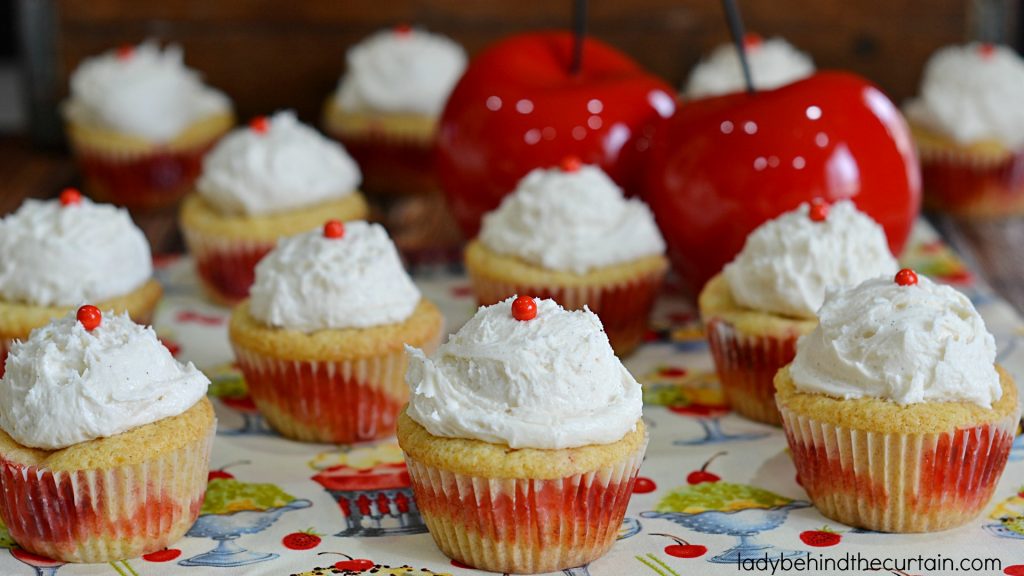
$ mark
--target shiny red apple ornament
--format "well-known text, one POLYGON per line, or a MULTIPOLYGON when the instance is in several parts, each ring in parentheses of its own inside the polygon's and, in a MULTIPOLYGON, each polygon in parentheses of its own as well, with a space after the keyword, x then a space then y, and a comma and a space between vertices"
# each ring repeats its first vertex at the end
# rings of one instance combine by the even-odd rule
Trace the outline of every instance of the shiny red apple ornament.
POLYGON ((473 60, 451 95, 441 118, 437 164, 439 177, 453 213, 467 238, 476 236, 482 215, 495 208, 525 174, 537 167, 557 167, 566 156, 577 156, 583 164, 599 164, 628 193, 637 193, 653 123, 672 114, 675 104, 672 88, 642 69, 630 58, 598 40, 587 38, 584 42, 581 71, 570 73, 574 36, 568 32, 544 32, 512 36, 491 46, 473 60))
POLYGON ((893 253, 899 255, 919 210, 921 181, 916 155, 906 123, 892 102, 876 86, 850 73, 823 72, 774 90, 735 94, 683 103, 673 117, 660 125, 652 141, 646 196, 666 239, 675 268, 692 295, 740 251, 747 235, 761 223, 816 197, 829 202, 849 198, 884 227, 893 253))

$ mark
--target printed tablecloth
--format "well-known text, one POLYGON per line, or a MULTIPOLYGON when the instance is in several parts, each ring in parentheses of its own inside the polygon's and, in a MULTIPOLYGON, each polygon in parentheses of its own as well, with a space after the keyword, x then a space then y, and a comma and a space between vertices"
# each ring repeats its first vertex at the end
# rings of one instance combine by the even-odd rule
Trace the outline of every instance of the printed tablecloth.
MULTIPOLYGON (((860 530, 830 522, 816 511, 799 485, 782 431, 734 416, 725 406, 696 314, 688 303, 671 295, 671 286, 658 304, 647 343, 624 363, 645 387, 645 419, 651 431, 650 446, 617 543, 608 554, 590 565, 564 571, 567 576, 681 576, 692 574, 803 573, 934 575, 960 573, 1024 575, 1024 436, 1018 435, 1004 476, 983 515, 966 526, 940 533, 896 535, 860 530), (661 501, 710 460, 707 471, 723 481, 766 489, 784 498, 788 504, 711 517, 694 514, 656 512, 661 501)), ((231 512, 231 499, 217 494, 223 512, 202 515, 186 537, 169 549, 142 558, 108 564, 64 565, 28 555, 0 533, 0 575, 224 575, 398 574, 471 576, 485 573, 452 563, 435 547, 416 509, 395 440, 356 446, 311 445, 289 441, 274 434, 257 412, 232 361, 226 330, 228 311, 202 299, 188 258, 161 261, 158 273, 168 292, 154 322, 160 335, 180 359, 193 361, 210 375, 220 426, 213 452, 211 478, 233 478, 245 484, 266 509, 231 512)), ((966 291, 983 315, 998 344, 998 359, 1019 382, 1024 378, 1024 325, 1013 309, 978 282, 926 224, 920 222, 902 263, 966 291)), ((416 277, 424 294, 442 308, 450 331, 456 330, 476 309, 467 279, 457 272, 436 273, 416 277)))

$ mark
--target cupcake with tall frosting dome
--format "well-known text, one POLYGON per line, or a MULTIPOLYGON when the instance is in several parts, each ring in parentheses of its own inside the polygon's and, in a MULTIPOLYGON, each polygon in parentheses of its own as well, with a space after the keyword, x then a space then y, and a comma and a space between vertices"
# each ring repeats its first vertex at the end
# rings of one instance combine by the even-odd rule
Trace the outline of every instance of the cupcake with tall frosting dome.
POLYGON ((822 202, 806 203, 761 225, 749 235, 741 252, 705 285, 699 297, 699 307, 723 391, 732 408, 742 415, 761 422, 778 425, 781 421, 774 399, 773 379, 776 371, 793 359, 797 338, 816 327, 816 311, 823 304, 827 289, 853 286, 866 279, 895 272, 899 267, 890 252, 883 228, 848 200, 843 200, 830 205, 822 202))
POLYGON ((185 366, 176 361, 151 328, 134 323, 126 314, 113 314, 88 304, 32 332, 27 340, 13 343, 0 386, 0 517, 16 543, 28 552, 66 562, 106 562, 135 557, 169 546, 183 536, 198 516, 206 487, 208 464, 216 423, 212 406, 206 396, 209 380, 190 363, 185 366))
POLYGON ((246 127, 235 130, 222 140, 203 161, 203 171, 196 185, 196 191, 188 196, 182 206, 180 222, 186 243, 196 263, 200 280, 209 295, 218 302, 233 304, 248 296, 256 263, 273 248, 279 238, 311 230, 329 218, 344 220, 364 219, 368 214, 368 207, 358 188, 361 181, 360 169, 342 146, 324 137, 312 128, 299 122, 292 111, 283 111, 268 117, 257 117, 246 127))
POLYGON ((867 280, 854 288, 831 292, 819 312, 819 326, 799 340, 795 360, 776 374, 777 401, 799 477, 810 498, 825 516, 852 526, 887 532, 920 532, 946 529, 969 522, 986 507, 1006 463, 1020 415, 1016 384, 996 362, 996 343, 967 296, 906 269, 896 274, 867 280))
POLYGON ((406 380, 411 391, 410 403, 398 422, 398 441, 404 451, 418 507, 437 545, 448 557, 478 569, 506 573, 553 572, 585 564, 604 554, 615 541, 648 441, 642 418, 642 389, 613 352, 597 316, 588 310, 569 311, 550 300, 519 296, 483 308, 431 356, 412 347, 406 380))
POLYGON ((444 320, 437 307, 423 297, 402 266, 397 251, 381 225, 357 221, 345 223, 334 219, 317 230, 286 238, 257 265, 250 298, 237 306, 232 315, 228 334, 253 400, 275 430, 293 439, 344 444, 393 435, 396 416, 409 397, 403 378, 407 362, 403 349, 406 344, 431 348, 438 341, 444 320))
POLYGON ((190 190, 200 171, 202 157, 234 123, 231 103, 223 93, 204 84, 199 74, 184 65, 182 48, 174 44, 162 47, 152 40, 136 45, 128 45, 85 59, 71 74, 69 96, 62 108, 69 140, 83 174, 87 191, 95 198, 138 209, 156 209, 174 204, 190 190))
POLYGON ((599 316, 614 348, 621 355, 627 354, 637 346, 646 332, 648 317, 668 267, 664 241, 646 204, 637 199, 626 199, 621 189, 597 166, 583 165, 576 158, 568 158, 557 168, 538 168, 526 175, 498 208, 484 216, 479 236, 468 245, 465 252, 465 263, 479 303, 488 306, 518 293, 553 299, 569 309, 581 309, 585 306, 599 316))
MULTIPOLYGON (((767 90, 778 88, 812 75, 815 71, 815 66, 811 57, 793 46, 784 39, 776 37, 765 40, 755 34, 748 34, 744 41, 744 46, 748 60, 752 81, 756 89, 767 90)), ((728 42, 717 47, 690 72, 683 94, 691 100, 745 91, 746 86, 736 46, 728 42)))
POLYGON ((907 102, 904 110, 914 135, 921 160, 926 207, 959 215, 984 217, 1024 213, 1024 113, 1018 104, 1024 97, 1024 61, 1011 47, 979 43, 944 47, 931 57, 925 67, 918 96, 907 102))
POLYGON ((17 211, 0 219, 0 314, 0 375, 3 375, 3 361, 13 340, 25 340, 33 329, 43 326, 84 302, 94 302, 103 309, 129 313, 136 322, 148 323, 162 294, 162 287, 153 277, 152 258, 149 245, 143 233, 134 223, 126 210, 106 204, 96 204, 73 189, 66 189, 57 200, 26 200, 17 211))

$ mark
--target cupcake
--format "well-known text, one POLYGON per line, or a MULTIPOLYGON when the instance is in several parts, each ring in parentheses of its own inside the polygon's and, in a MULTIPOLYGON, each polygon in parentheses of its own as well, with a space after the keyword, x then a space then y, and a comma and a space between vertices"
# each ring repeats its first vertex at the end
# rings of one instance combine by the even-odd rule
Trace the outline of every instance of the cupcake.
POLYGON ((126 314, 101 313, 97 307, 86 305, 32 332, 27 340, 13 343, 0 384, 0 517, 16 543, 28 552, 66 562, 108 562, 137 556, 167 547, 182 537, 199 515, 207 483, 208 465, 216 422, 206 391, 209 381, 195 366, 178 364, 150 328, 137 325, 126 314))
POLYGON ((345 223, 329 221, 324 228, 285 239, 257 265, 251 298, 235 307, 230 321, 229 338, 253 401, 274 429, 295 440, 346 444, 394 435, 396 417, 409 396, 403 378, 407 364, 403 345, 434 347, 441 334, 443 319, 438 309, 423 297, 404 270, 396 250, 381 226, 360 221, 345 223))
POLYGON ((95 198, 136 209, 147 210, 173 205, 190 190, 199 173, 202 157, 234 123, 231 103, 224 94, 203 84, 198 74, 184 65, 182 49, 175 44, 162 48, 155 42, 148 41, 136 46, 124 46, 84 60, 70 76, 70 97, 62 106, 69 141, 81 170, 87 191, 95 198))
POLYGON ((827 288, 853 286, 866 279, 896 272, 898 265, 889 250, 884 230, 867 215, 857 210, 852 202, 845 200, 830 205, 823 203, 805 204, 761 225, 749 235, 740 254, 705 285, 699 297, 699 308, 720 381, 728 402, 737 413, 756 421, 776 425, 782 423, 774 400, 773 379, 777 370, 794 359, 796 338, 813 330, 816 324, 816 312, 823 302, 827 288))
POLYGON ((649 208, 641 200, 624 198, 622 190, 597 166, 581 165, 577 159, 569 158, 558 168, 533 170, 522 179, 513 193, 505 197, 498 208, 484 216, 479 236, 468 245, 465 252, 465 265, 480 305, 491 305, 517 293, 553 299, 569 309, 581 309, 586 306, 600 317, 612 346, 619 355, 629 354, 646 334, 648 317, 669 264, 664 255, 665 245, 649 208))
MULTIPOLYGON (((777 37, 763 40, 755 34, 749 34, 743 39, 753 84, 759 90, 775 89, 812 75, 815 71, 815 66, 810 56, 794 47, 785 40, 777 37)), ((734 44, 728 43, 717 47, 691 71, 683 94, 690 99, 697 99, 745 91, 746 87, 738 53, 734 44)))
POLYGON ((13 341, 26 339, 32 330, 63 316, 71 309, 87 301, 96 303, 101 309, 129 313, 136 322, 148 323, 162 294, 162 287, 152 277, 153 269, 149 244, 141 230, 135 226, 126 210, 103 204, 95 204, 71 188, 62 193, 59 200, 26 200, 16 212, 0 219, 0 304, 0 375, 4 374, 3 361, 13 341))
POLYGON ((521 296, 479 309, 475 316, 431 357, 410 347, 410 364, 406 379, 413 395, 398 423, 398 441, 404 452, 418 508, 436 544, 450 558, 478 569, 508 573, 552 572, 586 564, 604 554, 616 539, 647 444, 647 436, 642 417, 641 387, 616 357, 596 315, 587 310, 567 311, 553 301, 521 296))
POLYGON ((329 218, 344 220, 363 219, 369 214, 366 202, 357 190, 361 176, 359 168, 343 148, 297 120, 293 112, 285 111, 268 118, 258 117, 247 127, 234 130, 203 160, 203 170, 194 192, 183 201, 180 222, 185 241, 195 261, 201 284, 212 299, 223 304, 234 304, 248 296, 255 266, 280 238, 316 228, 329 218))
POLYGON ((898 275, 869 280, 852 289, 831 293, 819 312, 819 327, 799 340, 795 360, 776 375, 777 401, 792 454, 801 482, 816 507, 827 517, 852 526, 887 532, 918 532, 942 530, 964 524, 978 515, 988 502, 1006 463, 1020 413, 1016 387, 1009 375, 995 364, 995 341, 967 297, 952 288, 935 284, 909 270, 901 270, 898 275))
POLYGON ((964 216, 1004 216, 1024 213, 1024 112, 1018 104, 1024 99, 1024 62, 1011 47, 972 43, 967 45, 946 47, 935 53, 926 64, 918 98, 909 101, 904 110, 915 138, 921 162, 925 204, 927 208, 964 216))

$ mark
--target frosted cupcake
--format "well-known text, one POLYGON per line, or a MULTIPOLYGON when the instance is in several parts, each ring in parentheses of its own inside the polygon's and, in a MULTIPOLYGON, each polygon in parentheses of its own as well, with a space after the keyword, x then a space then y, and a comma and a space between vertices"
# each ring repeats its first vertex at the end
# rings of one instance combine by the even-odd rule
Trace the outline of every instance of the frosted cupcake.
POLYGON ((805 204, 761 225, 750 234, 738 256, 705 285, 699 297, 699 307, 723 391, 732 408, 741 415, 761 422, 778 425, 781 421, 774 399, 773 379, 777 370, 794 359, 796 338, 813 330, 816 324, 816 311, 824 301, 827 288, 850 287, 866 279, 896 272, 898 265, 889 250, 884 230, 867 215, 857 210, 852 202, 846 200, 830 205, 822 203, 805 204))
POLYGON ((228 334, 253 401, 271 425, 283 435, 297 440, 345 444, 393 435, 396 416, 409 397, 403 378, 407 363, 403 345, 433 348, 441 334, 443 319, 438 309, 423 297, 404 270, 396 250, 381 225, 362 222, 329 221, 322 229, 286 238, 257 265, 251 299, 238 305, 232 315, 228 334))
POLYGON ((967 216, 1001 216, 1024 213, 1024 112, 1018 104, 1024 100, 1024 61, 1009 47, 973 43, 961 46, 950 46, 935 52, 926 65, 918 97, 908 102, 904 109, 914 135, 921 160, 925 204, 929 208, 967 216))
POLYGON ((410 347, 410 364, 406 378, 413 395, 398 422, 398 442, 404 452, 419 512, 440 550, 453 559, 481 570, 521 573, 553 572, 589 563, 605 553, 615 540, 648 442, 642 419, 641 389, 613 352, 596 315, 587 310, 567 311, 553 301, 521 296, 483 307, 431 357, 410 347))
POLYGON ((180 222, 186 244, 195 260, 200 281, 212 299, 225 304, 233 304, 248 296, 255 266, 274 246, 278 238, 304 232, 321 225, 325 219, 353 220, 367 218, 368 210, 365 200, 358 191, 361 175, 359 168, 343 148, 297 120, 293 112, 277 112, 271 118, 257 117, 247 127, 234 130, 203 160, 203 172, 197 183, 196 192, 187 197, 182 206, 180 222))
POLYGON ((31 553, 66 562, 107 562, 134 557, 167 547, 182 537, 198 516, 206 487, 209 457, 216 425, 212 406, 205 396, 209 380, 191 364, 178 364, 150 328, 133 323, 126 315, 104 314, 88 304, 33 332, 26 341, 13 344, 0 385, 0 515, 15 543, 31 553))
POLYGON ((70 96, 62 108, 69 140, 83 175, 87 191, 95 198, 138 209, 152 209, 173 205, 190 190, 200 170, 202 156, 235 123, 230 102, 224 94, 203 84, 198 74, 184 65, 182 48, 174 44, 162 49, 157 43, 148 41, 136 46, 127 45, 84 60, 70 76, 70 96))
MULTIPOLYGON (((743 40, 754 87, 760 90, 775 89, 812 75, 815 71, 815 66, 810 56, 794 47, 782 38, 772 38, 765 40, 754 34, 750 34, 743 40)), ((732 43, 720 45, 691 71, 684 92, 686 98, 695 99, 746 91, 746 86, 737 50, 732 43)))
POLYGON ((646 332, 648 318, 668 266, 664 253, 665 245, 649 208, 641 200, 625 198, 621 189, 597 166, 581 165, 577 159, 569 158, 558 168, 534 170, 525 176, 497 209, 484 216, 480 233, 466 248, 465 263, 479 303, 488 306, 518 293, 553 299, 569 309, 581 309, 586 306, 600 317, 614 349, 620 355, 628 354, 639 344, 646 332))
POLYGON ((80 195, 76 190, 68 189, 62 193, 59 200, 26 200, 16 212, 0 219, 0 305, 0 375, 3 375, 3 361, 13 341, 27 339, 32 330, 43 326, 84 302, 94 302, 103 309, 129 313, 136 322, 148 323, 162 294, 162 287, 152 277, 152 259, 149 245, 142 231, 137 228, 126 211, 110 205, 96 204, 80 195))
POLYGON ((867 281, 852 289, 831 293, 819 313, 820 325, 799 341, 795 360, 776 376, 778 405, 799 477, 811 500, 825 516, 852 526, 888 532, 936 531, 962 525, 977 516, 989 501, 1006 463, 1020 414, 1016 387, 1008 374, 995 364, 995 341, 967 297, 952 288, 935 284, 908 269, 895 275, 867 281))
POLYGON ((441 35, 404 26, 375 33, 349 49, 346 58, 347 66, 334 94, 326 104, 324 122, 326 131, 345 145, 363 168, 367 190, 374 193, 403 194, 428 192, 437 188, 433 174, 433 154, 439 118, 450 93, 461 76, 467 62, 465 51, 455 42, 441 35))

